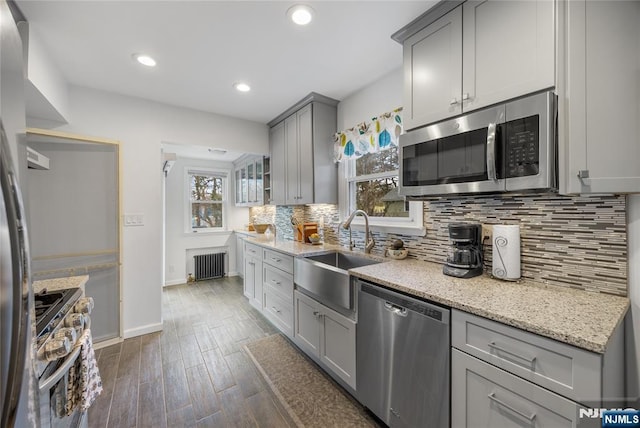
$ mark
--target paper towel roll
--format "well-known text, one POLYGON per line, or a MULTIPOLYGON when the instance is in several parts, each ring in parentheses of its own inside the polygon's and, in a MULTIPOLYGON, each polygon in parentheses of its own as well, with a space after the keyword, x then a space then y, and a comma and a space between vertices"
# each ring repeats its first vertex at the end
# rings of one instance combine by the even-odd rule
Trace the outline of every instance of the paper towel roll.
POLYGON ((521 274, 520 257, 520 227, 517 225, 493 225, 493 231, 492 254, 492 273, 494 277, 501 279, 514 281, 520 278, 521 274))

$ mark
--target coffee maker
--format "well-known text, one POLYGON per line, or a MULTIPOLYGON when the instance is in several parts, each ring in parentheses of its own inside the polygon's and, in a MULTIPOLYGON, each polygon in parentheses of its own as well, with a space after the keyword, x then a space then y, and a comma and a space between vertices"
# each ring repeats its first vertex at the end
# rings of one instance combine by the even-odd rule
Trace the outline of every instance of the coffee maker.
POLYGON ((483 274, 483 260, 481 236, 481 232, 482 228, 480 224, 468 223, 458 223, 449 225, 449 235, 451 243, 446 262, 443 268, 443 273, 447 275, 462 278, 470 278, 483 274))

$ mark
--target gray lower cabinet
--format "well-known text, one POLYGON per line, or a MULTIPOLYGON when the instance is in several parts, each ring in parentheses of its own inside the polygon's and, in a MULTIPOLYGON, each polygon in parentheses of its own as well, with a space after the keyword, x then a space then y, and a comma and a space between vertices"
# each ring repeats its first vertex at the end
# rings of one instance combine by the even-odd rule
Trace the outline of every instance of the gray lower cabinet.
POLYGON ((306 353, 320 364, 333 377, 343 382, 355 390, 356 386, 356 322, 330 309, 311 298, 295 290, 294 295, 294 342, 306 353))
POLYGON ((451 383, 452 427, 494 428, 519 426, 526 427, 600 427, 600 418, 580 417, 581 413, 593 408, 624 408, 624 338, 624 332, 621 326, 614 332, 605 352, 601 354, 582 349, 490 320, 454 309, 452 313, 452 328, 451 333, 452 355, 451 383))
POLYGON ((245 242, 244 269, 244 294, 248 299, 250 304, 262 312, 263 303, 262 299, 263 293, 263 281, 262 266, 263 264, 261 254, 258 247, 252 244, 245 242))
POLYGON ((576 427, 578 423, 579 405, 567 399, 462 352, 456 349, 452 349, 452 399, 451 426, 456 428, 471 427, 475 428, 486 427, 494 428, 509 427, 544 427, 563 428, 576 427))
POLYGON ((268 319, 283 333, 292 339, 293 335, 293 292, 294 288, 293 273, 293 257, 273 250, 262 248, 262 255, 263 262, 262 283, 263 287, 262 290, 264 302, 263 315, 268 319))

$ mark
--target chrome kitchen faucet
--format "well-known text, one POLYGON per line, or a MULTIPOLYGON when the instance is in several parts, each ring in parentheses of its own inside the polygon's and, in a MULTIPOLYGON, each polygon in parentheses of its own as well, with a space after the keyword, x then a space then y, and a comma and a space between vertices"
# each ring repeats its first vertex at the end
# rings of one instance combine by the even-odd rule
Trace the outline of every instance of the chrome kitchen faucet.
POLYGON ((371 253, 371 251, 375 245, 375 241, 371 235, 369 227, 369 219, 367 213, 362 210, 358 209, 353 212, 343 224, 342 227, 349 230, 349 247, 352 251, 355 245, 352 239, 352 234, 350 225, 353 220, 355 216, 359 214, 363 216, 365 220, 365 243, 364 252, 367 254, 371 253))

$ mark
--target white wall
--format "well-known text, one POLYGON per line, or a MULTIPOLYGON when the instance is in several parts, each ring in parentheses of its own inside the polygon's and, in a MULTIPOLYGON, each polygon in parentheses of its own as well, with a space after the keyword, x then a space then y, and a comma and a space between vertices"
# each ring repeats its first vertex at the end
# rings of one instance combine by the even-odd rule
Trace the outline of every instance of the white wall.
MULTIPOLYGON (((627 198, 628 243, 629 289, 629 296, 631 305, 630 314, 627 319, 626 329, 627 345, 627 396, 637 399, 640 395, 640 195, 632 195, 627 198)), ((640 404, 636 402, 635 409, 640 404)))
POLYGON ((187 250, 192 249, 219 247, 228 247, 226 272, 235 274, 235 237, 232 232, 235 228, 242 228, 249 218, 249 208, 235 207, 233 202, 234 196, 233 163, 206 160, 188 159, 178 159, 173 166, 168 175, 165 182, 166 188, 166 260, 165 285, 181 284, 185 282, 188 273, 187 266, 189 262, 186 258, 187 250), (185 206, 186 200, 185 170, 192 167, 228 172, 228 202, 225 214, 227 228, 229 232, 224 233, 196 234, 185 232, 186 212, 185 206))
POLYGON ((357 92, 350 95, 339 103, 337 109, 337 126, 339 132, 353 127, 358 124, 384 113, 403 106, 403 71, 399 63, 399 68, 381 78, 357 92))
POLYGON ((37 31, 29 25, 28 45, 26 95, 28 100, 26 112, 31 124, 37 123, 37 119, 42 119, 60 122, 69 122, 69 105, 68 84, 52 61, 47 50, 43 45, 37 31))
POLYGON ((268 130, 266 125, 258 123, 182 108, 96 90, 71 86, 69 97, 71 123, 58 129, 83 135, 114 139, 121 141, 122 163, 123 214, 144 214, 144 225, 124 228, 122 247, 123 255, 123 315, 125 338, 160 329, 162 325, 161 306, 162 271, 162 236, 163 228, 162 209, 161 142, 201 145, 243 152, 268 153, 268 130))

